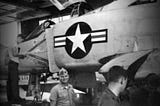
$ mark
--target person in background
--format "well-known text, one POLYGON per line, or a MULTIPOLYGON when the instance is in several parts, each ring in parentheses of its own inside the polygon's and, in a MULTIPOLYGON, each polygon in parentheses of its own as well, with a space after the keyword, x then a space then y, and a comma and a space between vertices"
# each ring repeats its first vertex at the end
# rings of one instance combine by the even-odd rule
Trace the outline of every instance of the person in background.
POLYGON ((51 93, 50 96, 50 106, 75 106, 75 100, 76 96, 73 89, 72 85, 68 83, 69 79, 69 75, 66 69, 62 68, 59 72, 59 77, 60 83, 53 87, 50 92, 51 93))
POLYGON ((105 76, 107 82, 108 80, 108 85, 107 87, 102 94, 102 95, 98 103, 98 106, 119 106, 120 104, 119 94, 123 91, 124 91, 125 87, 126 87, 128 78, 127 75, 126 70, 124 69, 120 66, 115 66, 111 67, 107 75, 107 77, 105 76))
POLYGON ((17 37, 17 45, 13 47, 8 49, 9 60, 8 67, 8 73, 7 88, 7 97, 9 102, 20 102, 24 100, 25 99, 20 98, 19 94, 19 90, 18 81, 19 81, 18 72, 19 58, 25 57, 24 55, 20 55, 19 52, 20 52, 20 48, 18 47, 18 43, 19 44, 23 41, 22 34, 19 34, 17 37))
POLYGON ((159 92, 160 88, 160 76, 156 75, 158 74, 153 73, 151 75, 150 73, 147 77, 148 87, 149 94, 147 102, 148 100, 148 106, 160 106, 160 90, 159 92))

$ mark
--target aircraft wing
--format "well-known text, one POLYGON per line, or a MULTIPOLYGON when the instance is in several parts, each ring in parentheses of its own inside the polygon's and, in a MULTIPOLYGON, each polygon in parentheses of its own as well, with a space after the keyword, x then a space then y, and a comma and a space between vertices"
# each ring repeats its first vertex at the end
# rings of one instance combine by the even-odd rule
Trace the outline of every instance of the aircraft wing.
POLYGON ((118 57, 114 59, 113 59, 101 67, 100 71, 98 72, 103 73, 108 72, 111 67, 117 65, 122 66, 126 69, 128 69, 129 66, 137 60, 143 56, 151 52, 153 50, 148 50, 144 51, 140 51, 134 52, 123 54, 118 57))

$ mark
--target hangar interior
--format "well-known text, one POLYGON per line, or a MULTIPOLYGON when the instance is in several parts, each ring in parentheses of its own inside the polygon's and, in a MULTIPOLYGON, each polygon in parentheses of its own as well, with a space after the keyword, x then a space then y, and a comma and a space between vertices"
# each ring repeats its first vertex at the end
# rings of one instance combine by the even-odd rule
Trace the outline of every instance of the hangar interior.
MULTIPOLYGON (((39 36, 44 30, 45 21, 49 21, 51 26, 57 23, 63 22, 65 20, 69 20, 73 17, 79 3, 72 5, 70 5, 64 9, 60 10, 53 3, 53 1, 58 1, 62 2, 69 1, 75 1, 73 0, 1 0, 0 3, 0 49, 8 47, 12 47, 16 45, 16 39, 18 34, 23 34, 22 38, 26 41, 31 40, 39 36)), ((8 78, 6 69, 1 67, 0 78, 0 104, 3 106, 8 106, 13 105, 18 106, 39 106, 37 105, 46 106, 50 106, 49 101, 50 90, 53 86, 59 82, 57 75, 57 73, 53 74, 49 72, 38 75, 42 78, 40 79, 33 73, 32 75, 28 74, 23 75, 23 74, 19 76, 19 85, 22 87, 18 90, 20 91, 20 96, 26 99, 25 103, 17 104, 8 103, 6 91, 7 79, 8 78), (32 96, 26 98, 28 87, 28 83, 34 83, 38 89, 41 85, 41 89, 47 92, 40 92, 43 94, 43 98, 41 95, 40 101, 32 95, 32 96), (49 84, 46 80, 52 81, 49 84), (41 79, 44 80, 40 82, 41 79)), ((126 91, 121 94, 121 100, 123 100, 123 106, 153 106, 150 104, 143 104, 139 100, 146 101, 145 96, 149 94, 146 89, 141 88, 142 84, 144 88, 144 86, 148 84, 153 85, 150 89, 156 89, 154 88, 156 85, 157 95, 153 98, 160 99, 160 83, 160 73, 155 78, 154 74, 150 74, 152 75, 145 78, 147 79, 142 79, 140 78, 135 81, 130 83, 132 85, 136 85, 133 87, 128 87, 126 91), (132 102, 137 102, 137 104, 130 105, 128 102, 130 97, 128 96, 129 91, 134 92, 137 90, 133 90, 139 87, 140 89, 133 96, 134 100, 132 102), (141 95, 142 97, 136 99, 137 95, 141 95)), ((76 106, 97 106, 98 101, 102 93, 107 85, 107 81, 103 77, 107 74, 102 75, 96 72, 95 71, 96 78, 91 78, 86 82, 90 82, 83 86, 89 85, 93 86, 92 85, 92 80, 97 81, 93 88, 81 88, 76 86, 75 89, 76 95, 79 99, 79 104, 76 106)), ((142 56, 139 61, 137 58, 139 58, 135 56, 139 64, 144 63, 143 59, 147 60, 147 61, 144 67, 137 66, 141 69, 147 69, 150 65, 151 68, 156 67, 155 73, 159 73, 160 65, 156 65, 160 63, 160 55, 159 47, 155 47, 156 49, 150 57, 148 55, 153 52, 148 52, 143 56, 141 54, 145 54, 142 49, 140 56, 142 56), (150 64, 150 61, 155 64, 150 64)), ((89 11, 97 9, 102 6, 109 4, 116 1, 123 1, 121 0, 76 0, 79 1, 87 1, 84 3, 80 3, 82 7, 89 11)), ((153 13, 152 15, 157 17, 147 16, 153 20, 153 24, 153 25, 157 25, 153 29, 153 33, 149 28, 151 27, 142 28, 142 35, 144 29, 144 34, 149 34, 154 35, 157 36, 153 38, 156 42, 152 44, 160 47, 160 43, 155 43, 160 39, 159 30, 158 26, 160 26, 159 22, 160 16, 153 13), (146 28, 148 31, 147 33, 146 28)), ((77 83, 74 79, 78 79, 84 77, 84 80, 88 78, 86 77, 94 75, 90 73, 90 69, 92 72, 92 68, 89 67, 89 72, 86 73, 77 72, 73 72, 71 76, 73 78, 72 82, 77 83), (80 76, 73 76, 78 73, 80 76)), ((153 5, 158 1, 159 4, 154 7, 159 6, 160 2, 157 0, 128 0, 128 2, 134 1, 133 5, 145 4, 149 4, 153 5)), ((124 53, 115 53, 114 55, 110 55, 99 60, 99 62, 103 65, 110 60, 122 55, 124 53)), ((132 41, 126 40, 127 44, 126 48, 132 46, 137 49, 137 43, 132 41)), ((138 43, 144 46, 147 42, 151 43, 149 38, 145 38, 144 44, 138 43)), ((149 21, 149 24, 145 24, 148 19, 144 19, 144 24, 142 25, 151 25, 152 21, 149 21)), ((144 40, 140 38, 136 37, 132 39, 142 41, 144 40)), ((132 18, 128 22, 132 24, 132 18)), ((102 30, 97 30, 92 32, 104 31, 102 30)), ((130 70, 137 70, 137 67, 133 67, 135 68, 130 70)), ((99 56, 94 55, 96 59, 99 56)), ((43 61, 47 61, 44 59, 39 59, 43 61)), ((110 21, 114 21, 115 17, 110 21)), ((119 26, 121 22, 117 22, 119 26)), ((82 69, 87 70, 83 66, 82 69)), ((139 74, 143 76, 143 72, 139 74)), ((155 106, 160 104, 157 102, 155 106)), ((42 48, 45 47, 42 43, 42 48)), ((48 62, 42 64, 49 64, 48 62)), ((117 25, 113 24, 114 28, 115 26, 117 25)), ((124 38, 128 40, 128 37, 124 38)), ((123 41, 117 41, 118 43, 123 41)), ((3 54, 1 53, 1 59, 3 54)), ((79 65, 78 68, 82 68, 79 65)), ((125 18, 123 21, 126 22, 125 18)), ((108 33, 108 28, 106 32, 108 33)), ((44 41, 42 40, 40 44, 44 41)), ((126 58, 129 60, 131 58, 126 58)), ((138 24, 138 21, 135 22, 138 24)), ((32 43, 36 43, 36 41, 32 43)), ((74 68, 74 66, 70 68, 74 68)), ((46 68, 44 72, 47 70, 46 68)), ((134 71, 133 73, 135 75, 134 71)))
MULTIPOLYGON (((22 36, 25 38, 29 35, 41 24, 46 20, 51 20, 57 23, 70 18, 71 13, 74 6, 72 5, 69 7, 63 10, 59 10, 56 6, 52 4, 50 0, 1 0, 0 3, 0 27, 1 45, 5 47, 11 47, 15 45, 16 41, 16 36, 21 33, 22 33, 26 36, 22 36)), ((4 105, 9 105, 5 102, 7 102, 6 91, 6 84, 7 76, 1 75, 0 74, 1 82, 1 104, 4 105)), ((109 3, 113 1, 114 0, 104 0, 100 1, 98 0, 94 0, 94 2, 91 0, 86 0, 87 4, 94 9, 109 3)), ((26 83, 27 85, 29 81, 29 75, 23 75, 18 77, 22 80, 18 83, 25 86, 20 89, 20 95, 24 98, 26 95, 26 91, 24 94, 24 89, 27 89, 26 83)), ((58 82, 57 81, 54 82, 54 80, 52 85, 49 84, 47 91, 44 95, 43 99, 47 99, 48 102, 48 93, 53 85, 58 82)), ((31 97, 26 97, 27 99, 32 101, 35 98, 31 97)), ((30 103, 30 105, 40 105, 37 103, 38 104, 32 103, 30 103)), ((29 40, 34 38, 35 37, 31 37, 29 40)), ((88 100, 87 99, 86 104, 88 104, 87 102, 90 100, 88 100)), ((93 91, 88 91, 91 92, 93 91)))

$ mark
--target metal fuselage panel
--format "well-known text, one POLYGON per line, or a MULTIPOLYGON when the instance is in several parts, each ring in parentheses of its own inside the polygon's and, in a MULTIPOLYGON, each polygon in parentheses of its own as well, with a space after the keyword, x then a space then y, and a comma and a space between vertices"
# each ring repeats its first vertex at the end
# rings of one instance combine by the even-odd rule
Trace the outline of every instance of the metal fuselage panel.
POLYGON ((19 68, 21 71, 22 72, 32 72, 34 70, 42 70, 44 68, 48 67, 48 58, 46 45, 46 41, 44 35, 44 34, 43 32, 40 36, 31 40, 24 42, 19 45, 21 49, 20 50, 20 54, 22 54, 26 53, 27 55, 28 56, 23 59, 19 59, 20 61, 19 68))
POLYGON ((105 57, 121 53, 127 53, 137 51, 147 50, 160 47, 160 14, 158 13, 160 10, 159 4, 154 3, 150 4, 145 4, 133 6, 129 6, 124 8, 111 10, 107 10, 107 7, 103 7, 101 11, 96 12, 96 11, 77 18, 73 18, 69 20, 56 24, 53 29, 53 39, 55 44, 56 40, 55 39, 63 37, 64 41, 62 45, 60 43, 60 47, 54 45, 54 52, 55 60, 59 67, 60 66, 84 66, 95 65, 95 64, 99 65, 99 60, 105 57), (84 23, 88 25, 90 27, 91 31, 86 32, 91 36, 91 46, 89 51, 85 50, 87 49, 83 41, 84 47, 83 49, 81 46, 74 45, 76 46, 74 47, 73 39, 69 36, 75 36, 78 29, 78 24, 80 29, 79 33, 83 36, 82 34, 87 34, 82 31, 83 29, 84 31, 84 23), (88 53, 83 57, 84 56, 77 58, 76 59, 76 55, 72 56, 77 49, 83 50, 83 52, 88 53), (99 42, 94 42, 93 37, 95 34, 96 36, 95 38, 100 38, 100 34, 105 35, 106 39, 106 41, 102 42, 100 40, 96 40, 99 42), (70 50, 67 51, 67 41, 66 39, 72 40, 72 43, 70 50), (70 32, 73 31, 73 33, 70 32), (68 34, 71 33, 70 35, 68 34))

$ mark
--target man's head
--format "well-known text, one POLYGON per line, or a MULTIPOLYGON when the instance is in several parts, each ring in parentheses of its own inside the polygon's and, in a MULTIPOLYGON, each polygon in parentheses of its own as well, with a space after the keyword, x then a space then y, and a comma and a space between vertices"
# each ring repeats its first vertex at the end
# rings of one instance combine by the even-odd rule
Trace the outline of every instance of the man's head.
POLYGON ((19 34, 17 37, 17 44, 21 44, 19 43, 23 42, 24 38, 23 40, 23 34, 19 34))
POLYGON ((69 77, 69 75, 66 69, 62 68, 61 68, 59 72, 59 79, 62 84, 64 84, 68 83, 69 77))
POLYGON ((119 91, 122 92, 125 88, 127 84, 127 74, 125 69, 122 68, 124 67, 118 66, 114 66, 110 68, 108 75, 108 81, 110 83, 108 84, 113 83, 119 86, 119 91))

